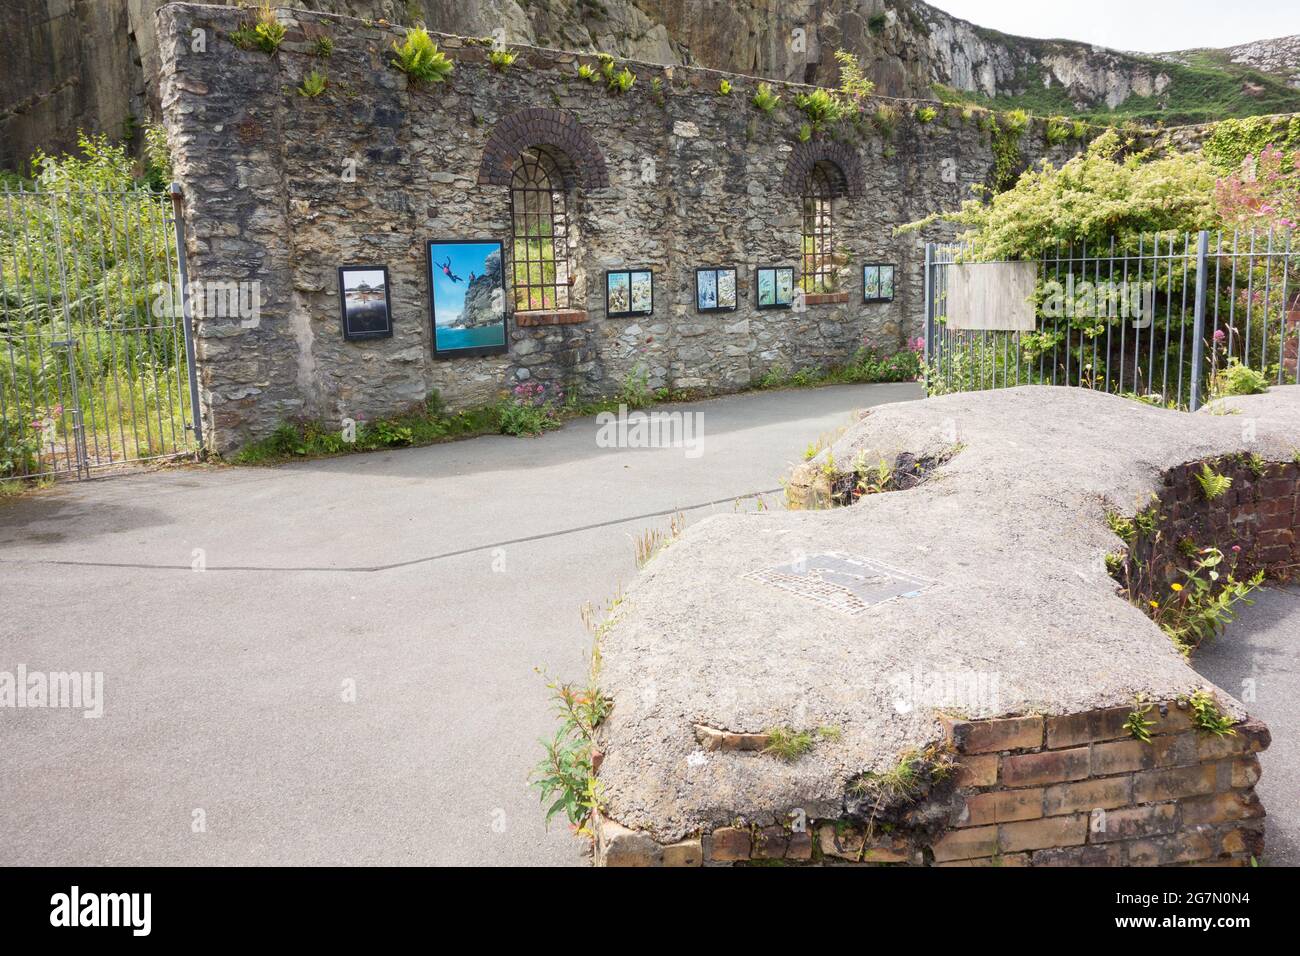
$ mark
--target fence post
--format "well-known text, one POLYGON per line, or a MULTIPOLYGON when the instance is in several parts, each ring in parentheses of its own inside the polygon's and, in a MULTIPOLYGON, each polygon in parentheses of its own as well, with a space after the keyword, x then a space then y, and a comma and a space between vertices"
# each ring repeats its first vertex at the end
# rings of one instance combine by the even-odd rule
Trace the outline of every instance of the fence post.
POLYGON ((202 419, 195 354, 192 313, 188 288, 189 284, 183 222, 183 193, 179 183, 172 182, 168 188, 172 201, 177 259, 179 290, 181 299, 183 334, 188 372, 192 426, 198 456, 204 455, 202 419))
POLYGON ((1204 336, 1207 288, 1207 269, 1209 233, 1205 229, 1198 233, 1197 254, 1197 271, 1195 295, 1191 380, 1189 410, 1195 412, 1199 408, 1202 383, 1202 369, 1204 358, 1204 336))
POLYGON ((935 243, 929 241, 925 247, 924 284, 924 358, 928 367, 934 359, 935 344, 934 339, 934 297, 933 280, 935 249, 935 243))

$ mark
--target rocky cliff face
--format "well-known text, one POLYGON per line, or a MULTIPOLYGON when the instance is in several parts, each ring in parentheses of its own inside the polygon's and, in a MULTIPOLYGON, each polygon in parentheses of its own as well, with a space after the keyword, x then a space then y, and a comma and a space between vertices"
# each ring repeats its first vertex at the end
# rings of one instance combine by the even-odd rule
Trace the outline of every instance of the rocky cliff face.
POLYGON ((494 251, 485 260, 484 273, 474 277, 467 287, 462 318, 458 324, 467 327, 493 324, 499 322, 504 314, 504 295, 503 290, 501 256, 499 252, 494 251))
MULTIPOLYGON (((619 57, 666 64, 691 64, 788 81, 834 84, 839 74, 832 53, 839 47, 856 53, 882 94, 931 97, 935 83, 969 94, 1053 114, 1124 109, 1148 119, 1201 120, 1222 116, 1300 110, 1300 93, 1291 87, 1300 75, 1300 37, 1263 41, 1221 51, 1191 51, 1159 57, 1134 55, 1064 40, 1036 40, 1002 34, 962 21, 918 0, 285 0, 283 5, 401 23, 420 21, 437 31, 564 49, 608 52, 619 57)), ((19 38, 0 83, 0 168, 18 166, 35 148, 68 149, 75 143, 77 128, 119 134, 133 123, 157 114, 155 10, 167 0, 6 0, 0 12, 3 36, 19 38)))

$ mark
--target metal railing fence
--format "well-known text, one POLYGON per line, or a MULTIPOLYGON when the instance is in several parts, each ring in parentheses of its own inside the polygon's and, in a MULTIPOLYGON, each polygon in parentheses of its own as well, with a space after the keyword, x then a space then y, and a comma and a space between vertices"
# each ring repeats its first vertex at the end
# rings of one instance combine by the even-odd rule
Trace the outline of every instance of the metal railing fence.
POLYGON ((968 250, 960 244, 927 244, 925 333, 928 388, 934 393, 1037 384, 1086 387, 1136 397, 1155 404, 1194 410, 1207 400, 1258 376, 1267 384, 1295 383, 1297 334, 1300 329, 1300 285, 1291 233, 1268 231, 1143 235, 1121 248, 1113 237, 1104 248, 1060 245, 1037 260, 1034 332, 948 328, 949 269, 966 261, 968 250))

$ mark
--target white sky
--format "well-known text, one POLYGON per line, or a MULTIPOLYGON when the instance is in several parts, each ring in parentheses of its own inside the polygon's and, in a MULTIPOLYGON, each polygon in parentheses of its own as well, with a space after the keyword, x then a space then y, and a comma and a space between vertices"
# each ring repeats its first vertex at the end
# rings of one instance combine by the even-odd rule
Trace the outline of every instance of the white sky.
POLYGON ((1260 39, 1300 34, 1300 0, 1086 0, 927 0, 931 5, 970 22, 1006 33, 1032 37, 1072 39, 1130 51, 1161 52, 1200 47, 1224 47, 1260 39))

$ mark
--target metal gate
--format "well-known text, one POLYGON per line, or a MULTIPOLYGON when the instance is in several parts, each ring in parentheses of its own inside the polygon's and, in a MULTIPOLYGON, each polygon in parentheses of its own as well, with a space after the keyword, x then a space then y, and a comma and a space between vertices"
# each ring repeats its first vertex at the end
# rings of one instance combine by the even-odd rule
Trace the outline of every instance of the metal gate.
POLYGON ((926 336, 927 385, 932 394, 1031 384, 1069 385, 1103 390, 1166 406, 1193 410, 1226 389, 1297 382, 1297 338, 1300 333, 1300 250, 1294 250, 1290 231, 1144 235, 1120 248, 1112 238, 1105 247, 1059 246, 1037 261, 1033 331, 996 331, 998 320, 965 323, 948 314, 950 271, 968 257, 963 245, 926 245, 926 336), (989 326, 985 328, 955 328, 969 324, 989 326))
POLYGON ((184 254, 177 227, 178 190, 171 196, 148 189, 96 190, 69 184, 47 188, 19 184, 0 188, 0 480, 45 476, 97 477, 129 464, 193 454, 201 442, 191 328, 184 302, 184 254))

